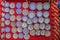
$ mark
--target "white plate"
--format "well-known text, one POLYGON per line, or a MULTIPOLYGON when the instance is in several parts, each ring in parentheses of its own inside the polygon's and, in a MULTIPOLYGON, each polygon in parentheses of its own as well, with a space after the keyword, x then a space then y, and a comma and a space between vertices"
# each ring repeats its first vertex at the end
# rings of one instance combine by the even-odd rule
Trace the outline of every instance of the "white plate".
POLYGON ((25 34, 24 37, 24 39, 28 40, 30 37, 30 35, 29 34, 25 34))
POLYGON ((43 6, 44 10, 49 10, 50 6, 50 3, 48 2, 44 2, 43 6))
POLYGON ((41 30, 41 35, 44 36, 45 34, 45 30, 41 30))
POLYGON ((43 23, 44 22, 44 18, 42 17, 40 17, 38 21, 40 22, 38 23, 43 23))
POLYGON ((16 33, 17 32, 17 28, 16 27, 12 27, 12 30, 11 28, 12 33, 16 33))
POLYGON ((5 8, 4 11, 5 12, 9 12, 10 9, 9 8, 5 8))
POLYGON ((23 2, 23 8, 28 8, 29 6, 28 2, 23 2))
POLYGON ((40 2, 38 2, 36 6, 37 10, 42 10, 43 8, 43 4, 40 2))
POLYGON ((13 15, 10 16, 10 21, 15 21, 16 17, 13 15))
POLYGON ((37 23, 35 24, 34 25, 34 29, 37 30, 39 29, 39 24, 37 23))
POLYGON ((45 29, 45 24, 43 23, 41 24, 40 25, 40 29, 43 29, 41 30, 45 29))
POLYGON ((17 26, 16 25, 16 22, 11 22, 10 26, 11 25, 13 27, 17 26))
POLYGON ((28 25, 28 30, 33 30, 33 25, 28 25))
POLYGON ((16 19, 17 21, 21 21, 22 17, 19 15, 17 15, 16 19))
POLYGON ((47 11, 46 10, 43 14, 43 15, 45 18, 49 17, 49 12, 47 11))
POLYGON ((51 25, 49 24, 47 24, 45 28, 46 30, 50 30, 51 29, 51 25))
POLYGON ((22 23, 22 28, 26 28, 27 27, 27 23, 25 22, 22 23))
POLYGON ((35 34, 36 32, 34 29, 30 31, 30 35, 33 36, 37 35, 35 34))
POLYGON ((40 36, 40 30, 36 30, 36 36, 40 36))
POLYGON ((12 15, 15 13, 14 9, 10 9, 9 13, 12 15))
POLYGON ((45 24, 49 24, 50 23, 50 19, 49 18, 45 18, 44 21, 45 24))
POLYGON ((21 27, 18 27, 17 30, 17 32, 21 33, 23 30, 21 27))
POLYGON ((32 20, 30 19, 28 19, 27 22, 27 24, 32 24, 32 20))
POLYGON ((6 38, 9 39, 11 38, 11 34, 10 33, 6 33, 6 38))
POLYGON ((15 8, 15 3, 10 3, 10 8, 15 8))
POLYGON ((48 37, 52 34, 51 33, 50 31, 46 31, 45 34, 46 37, 48 37))
POLYGON ((5 20, 5 24, 8 25, 10 24, 10 20, 5 20))
POLYGON ((28 9, 24 9, 22 12, 24 16, 28 15, 28 9))
POLYGON ((18 34, 16 33, 14 33, 13 36, 14 39, 17 39, 18 38, 18 34))
POLYGON ((29 18, 34 18, 35 16, 35 12, 34 11, 30 11, 28 15, 29 18))

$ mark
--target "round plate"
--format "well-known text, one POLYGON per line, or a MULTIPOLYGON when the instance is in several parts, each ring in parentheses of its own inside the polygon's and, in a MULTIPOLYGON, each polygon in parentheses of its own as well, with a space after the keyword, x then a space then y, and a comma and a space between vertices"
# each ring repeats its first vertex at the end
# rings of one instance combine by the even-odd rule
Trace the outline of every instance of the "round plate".
POLYGON ((21 8, 21 3, 19 2, 16 3, 16 8, 19 8, 17 9, 21 8))
POLYGON ((14 27, 16 26, 16 22, 11 22, 11 26, 14 27))
POLYGON ((6 27, 5 30, 6 32, 10 32, 10 27, 6 27))
POLYGON ((30 37, 30 35, 29 34, 25 34, 24 37, 24 39, 28 40, 30 37))
POLYGON ((28 30, 33 30, 33 25, 28 25, 28 30))
POLYGON ((5 38, 5 34, 3 34, 5 33, 1 34, 1 39, 4 39, 5 38))
POLYGON ((36 6, 37 10, 42 10, 43 8, 43 4, 40 2, 38 2, 36 6))
POLYGON ((10 9, 9 8, 5 8, 4 11, 5 12, 9 12, 10 9))
POLYGON ((16 9, 16 14, 21 14, 22 12, 22 10, 20 9, 16 9))
POLYGON ((22 28, 26 28, 27 27, 27 23, 23 22, 22 24, 22 28))
POLYGON ((27 16, 23 16, 22 19, 25 23, 28 19, 28 17, 27 16))
POLYGON ((9 5, 9 2, 5 2, 5 6, 4 4, 5 7, 9 7, 10 3, 9 5))
POLYGON ((17 39, 18 38, 18 34, 14 33, 13 36, 14 39, 17 39))
POLYGON ((10 20, 5 20, 5 24, 8 25, 10 24, 10 20))
POLYGON ((15 21, 16 17, 13 15, 10 16, 10 21, 15 21))
POLYGON ((22 17, 19 15, 17 15, 16 19, 17 21, 21 21, 22 17))
POLYGON ((31 2, 29 6, 29 7, 31 10, 35 10, 36 8, 36 3, 35 2, 31 2))
POLYGON ((43 29, 41 30, 45 29, 45 24, 43 23, 41 24, 40 25, 40 29, 43 29))
POLYGON ((49 17, 49 12, 47 11, 46 10, 43 14, 43 15, 45 18, 49 17))
POLYGON ((37 23, 38 22, 38 18, 36 17, 35 16, 32 20, 33 23, 37 23))
POLYGON ((5 21, 5 20, 2 16, 1 21, 5 21))
POLYGON ((36 30, 36 36, 40 36, 40 30, 36 30))
POLYGON ((29 18, 34 18, 35 16, 35 12, 34 11, 30 11, 28 15, 29 18))
POLYGON ((6 33, 6 38, 9 39, 11 38, 11 34, 10 33, 6 33))
POLYGON ((49 24, 47 24, 45 28, 46 30, 50 30, 51 29, 51 25, 49 24))
POLYGON ((10 14, 6 13, 4 17, 7 19, 10 19, 10 14))
POLYGON ((6 14, 2 12, 2 17, 6 16, 4 15, 6 14))
POLYGON ((34 29, 30 31, 30 35, 33 36, 35 36, 36 31, 34 29))
POLYGON ((12 30, 11 28, 12 33, 16 33, 17 32, 17 28, 16 27, 12 27, 12 30))
POLYGON ((27 24, 32 24, 32 20, 30 19, 28 19, 27 22, 27 24))
POLYGON ((18 36, 20 39, 24 38, 24 34, 23 33, 19 33, 18 36))
POLYGON ((0 32, 3 33, 5 32, 5 28, 1 28, 1 31, 0 32))
POLYGON ((1 27, 4 27, 4 24, 6 23, 2 22, 1 25, 1 27))
POLYGON ((34 29, 37 30, 39 29, 39 24, 37 23, 35 24, 34 25, 34 29))
POLYGON ((44 10, 49 10, 50 6, 50 3, 48 2, 44 2, 43 6, 44 10))
POLYGON ((45 34, 46 37, 48 37, 52 34, 51 33, 50 31, 46 31, 45 34))
POLYGON ((15 8, 15 3, 10 3, 10 8, 15 8))
POLYGON ((24 30, 20 27, 18 27, 17 30, 19 33, 23 31, 24 30))
POLYGON ((17 27, 21 27, 22 26, 22 22, 17 21, 16 24, 17 27))
POLYGON ((37 17, 42 17, 42 11, 37 11, 37 15, 36 13, 37 17))
POLYGON ((44 36, 45 34, 45 30, 41 30, 41 35, 44 36))
POLYGON ((23 31, 24 34, 28 34, 29 32, 28 28, 24 28, 23 31))
POLYGON ((10 9, 9 12, 12 16, 15 12, 14 9, 10 9))
POLYGON ((40 22, 38 23, 43 23, 44 22, 44 18, 42 17, 40 17, 38 21, 40 22))
POLYGON ((50 19, 49 18, 45 18, 44 21, 45 24, 49 24, 50 23, 50 19))
POLYGON ((28 9, 24 9, 22 12, 24 16, 28 15, 28 9))
POLYGON ((28 2, 23 2, 23 8, 28 8, 29 6, 28 2))

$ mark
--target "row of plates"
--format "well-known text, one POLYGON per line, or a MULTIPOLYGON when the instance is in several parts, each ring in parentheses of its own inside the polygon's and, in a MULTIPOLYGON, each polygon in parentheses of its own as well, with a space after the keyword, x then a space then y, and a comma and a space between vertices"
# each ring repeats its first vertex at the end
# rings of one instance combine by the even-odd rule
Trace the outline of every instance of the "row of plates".
POLYGON ((51 33, 50 31, 40 30, 38 30, 34 31, 36 30, 32 30, 31 29, 30 34, 26 34, 20 33, 16 34, 18 33, 9 34, 11 33, 2 34, 1 36, 2 40, 4 38, 10 39, 11 37, 15 39, 20 38, 20 39, 24 38, 25 39, 29 39, 31 34, 31 36, 33 36, 37 35, 38 36, 43 36, 48 37, 52 34, 51 33))
POLYGON ((29 5, 28 2, 23 2, 23 4, 19 2, 15 3, 3 2, 1 3, 3 7, 6 7, 15 8, 15 7, 19 9, 23 7, 24 8, 30 8, 32 10, 36 10, 34 9, 40 10, 44 9, 45 10, 49 10, 50 6, 50 3, 48 2, 43 2, 45 3, 37 2, 39 3, 31 2, 29 5))
MULTIPOLYGON (((40 24, 37 23, 33 25, 29 25, 25 24, 25 26, 23 22, 22 27, 14 27, 13 25, 12 29, 10 26, 6 26, 5 28, 1 28, 1 32, 3 33, 4 32, 10 32, 11 29, 12 33, 21 32, 23 32, 21 31, 25 32, 26 31, 27 32, 23 34, 25 34, 30 30, 34 30, 32 29, 39 30, 47 30, 47 31, 51 29, 51 25, 49 24, 42 24, 44 23, 40 24), (23 30, 24 30, 24 31, 23 31, 23 30)), ((11 25, 12 25, 12 24, 11 23, 11 25)))

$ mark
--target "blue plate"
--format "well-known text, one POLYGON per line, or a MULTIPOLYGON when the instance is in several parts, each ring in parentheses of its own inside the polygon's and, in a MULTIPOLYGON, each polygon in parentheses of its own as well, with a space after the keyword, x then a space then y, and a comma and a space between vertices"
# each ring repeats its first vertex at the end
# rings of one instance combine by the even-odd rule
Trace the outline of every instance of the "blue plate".
POLYGON ((18 27, 21 27, 22 25, 22 23, 20 22, 16 22, 16 26, 18 27))
POLYGON ((35 10, 36 8, 36 3, 32 2, 31 2, 29 7, 31 10, 35 10))
POLYGON ((6 32, 10 32, 10 28, 8 27, 6 27, 5 30, 6 32))
POLYGON ((20 9, 16 9, 16 13, 18 14, 21 14, 22 12, 22 10, 20 9))
POLYGON ((29 32, 28 28, 24 28, 23 31, 24 34, 28 34, 29 32))
POLYGON ((7 19, 11 18, 10 17, 10 14, 7 13, 7 15, 6 13, 4 17, 7 19))
POLYGON ((24 37, 23 33, 19 33, 18 36, 19 38, 23 38, 24 37))
POLYGON ((16 3, 16 8, 21 8, 21 3, 16 3))
POLYGON ((26 16, 23 16, 22 19, 25 23, 28 19, 26 16))
POLYGON ((32 19, 33 24, 34 23, 37 23, 38 22, 38 18, 36 17, 32 19))
POLYGON ((36 15, 38 16, 36 17, 42 17, 42 12, 40 11, 38 11, 36 15))

